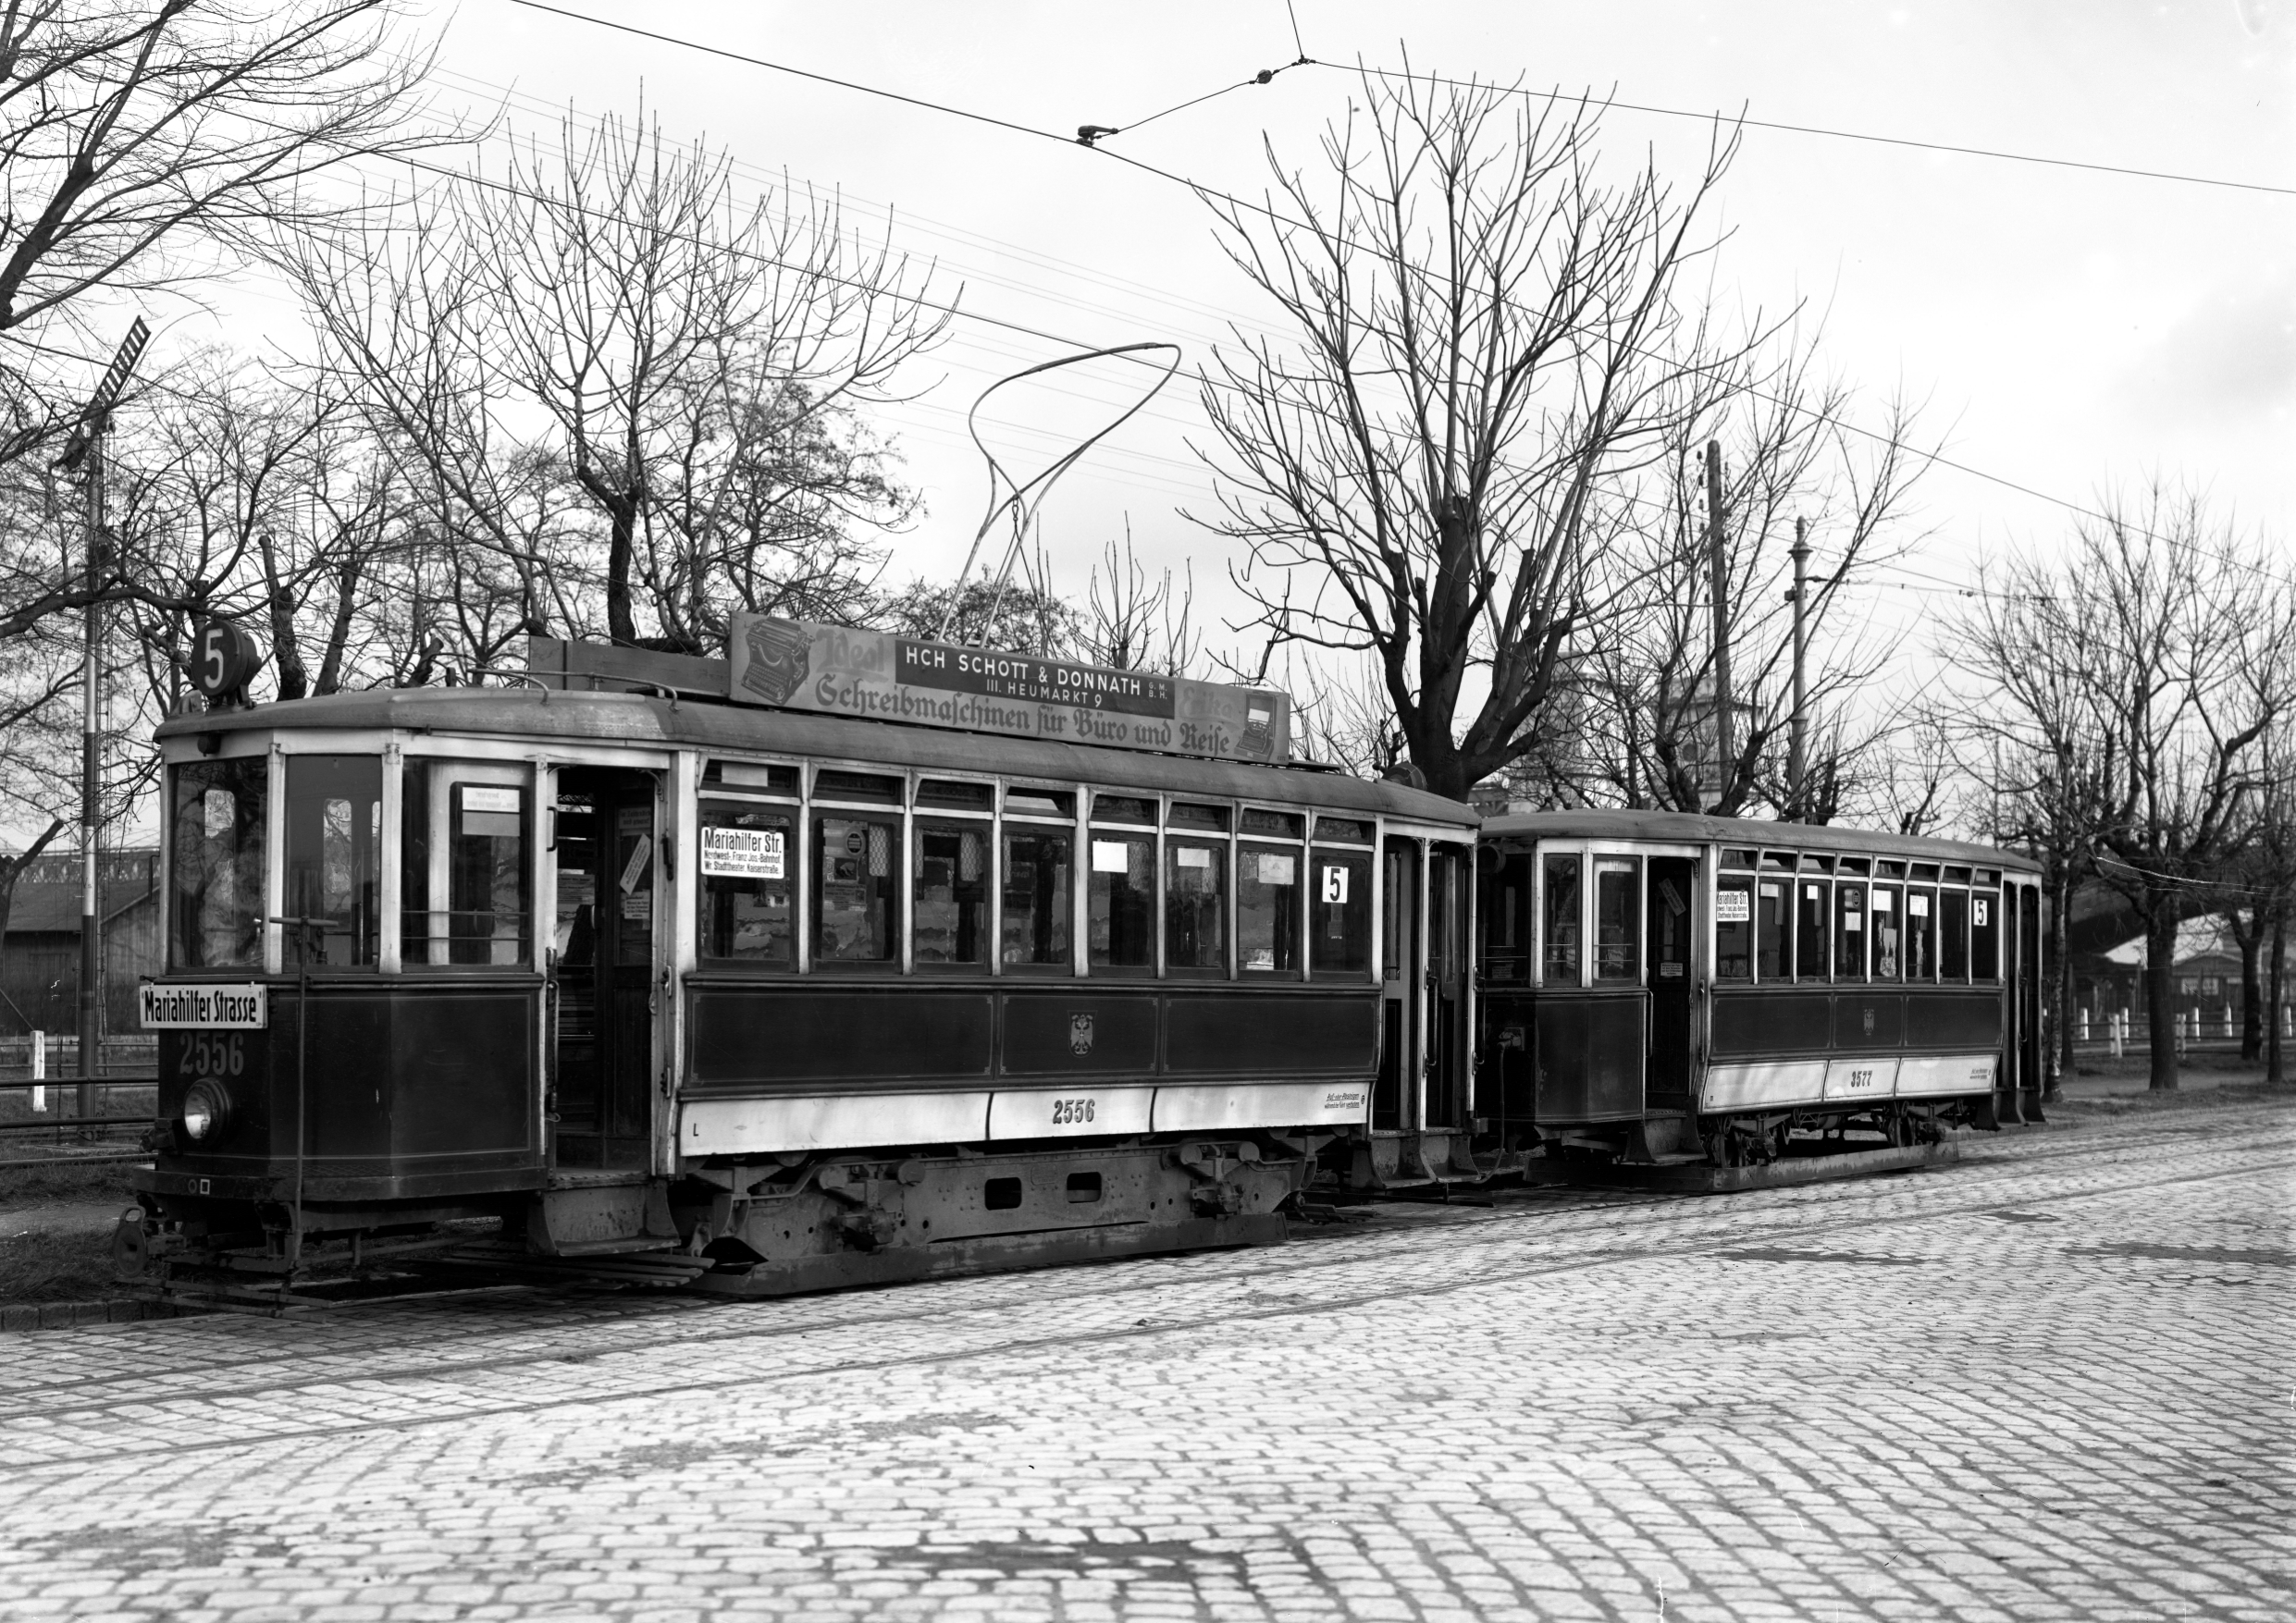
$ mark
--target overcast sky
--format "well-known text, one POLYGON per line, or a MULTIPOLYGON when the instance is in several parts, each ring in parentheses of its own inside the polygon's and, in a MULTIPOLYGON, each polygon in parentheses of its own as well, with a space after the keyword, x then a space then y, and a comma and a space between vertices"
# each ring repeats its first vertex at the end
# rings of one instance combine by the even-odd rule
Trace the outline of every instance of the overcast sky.
MULTIPOLYGON (((2282 0, 1978 4, 1364 5, 1296 0, 1299 46, 1283 0, 1120 6, 1005 4, 612 4, 567 0, 567 7, 1064 135, 1086 122, 1117 126, 1305 54, 1324 64, 1394 65, 1614 94, 1618 101, 2296 189, 2296 6, 2282 0)), ((1821 312, 1830 365, 1874 398, 1900 387, 1929 402, 1927 424, 1969 467, 2073 501, 2157 471, 2196 482, 2286 550, 2291 516, 2290 404, 2296 401, 2296 197, 1753 129, 1722 196, 1722 297, 1737 307, 1821 312)), ((930 513, 895 551, 895 575, 952 573, 980 517, 984 473, 963 434, 963 411, 995 376, 1078 346, 1171 338, 1200 363, 1230 323, 1267 318, 1217 248, 1204 206, 1183 189, 1093 153, 492 0, 464 0, 446 28, 440 104, 510 102, 510 127, 551 135, 554 107, 590 117, 650 105, 669 132, 729 147, 748 187, 776 172, 844 191, 852 208, 893 208, 898 243, 940 264, 937 285, 970 312, 1056 336, 1039 339, 966 317, 916 378, 922 398, 883 413, 930 513)), ((1176 516, 1209 491, 1187 437, 1204 437, 1192 390, 1178 386, 1072 473, 1046 510, 1044 535, 1069 591, 1126 516, 1149 557, 1193 560, 1209 606, 1221 609, 1222 545, 1176 516)), ((1353 81, 1338 67, 1304 67, 1110 141, 1111 147, 1220 190, 1257 191, 1266 141, 1289 164, 1311 165, 1323 124, 1344 113, 1353 81)), ((2062 507, 1943 468, 1922 488, 1923 547, 1880 604, 1884 620, 1918 625, 1985 548, 2056 545, 2071 520, 2062 507)), ((1683 172, 1706 139, 1690 120, 1614 109, 1604 125, 1608 147, 1683 172)), ((998 412, 1037 430, 1093 425, 1120 392, 1107 371, 998 412)), ((1017 461, 1034 466, 1067 445, 1042 432, 1009 437, 1017 461)))

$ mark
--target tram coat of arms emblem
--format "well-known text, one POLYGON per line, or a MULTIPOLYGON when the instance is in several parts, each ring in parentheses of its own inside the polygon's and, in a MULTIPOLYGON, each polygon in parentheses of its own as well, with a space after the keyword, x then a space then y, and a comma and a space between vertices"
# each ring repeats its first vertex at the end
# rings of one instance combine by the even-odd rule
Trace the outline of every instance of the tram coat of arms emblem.
POLYGON ((1088 1013, 1071 1014, 1069 1024, 1069 1040, 1072 1053, 1080 1056, 1091 1053, 1094 1040, 1094 1016, 1088 1013))

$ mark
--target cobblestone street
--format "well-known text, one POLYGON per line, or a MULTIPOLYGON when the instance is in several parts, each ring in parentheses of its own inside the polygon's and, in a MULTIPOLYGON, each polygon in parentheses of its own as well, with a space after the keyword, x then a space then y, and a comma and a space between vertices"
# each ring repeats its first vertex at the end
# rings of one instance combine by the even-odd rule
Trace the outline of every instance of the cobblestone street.
POLYGON ((1387 1207, 1367 1222, 1304 1230, 1290 1247, 755 1304, 510 1293, 362 1309, 315 1322, 208 1318, 42 1333, 0 1342, 0 1615, 204 1619, 981 1616, 986 1617, 2284 1618, 2290 1615, 2296 1319, 2290 1215, 2296 1109, 2249 1102, 2137 1113, 1973 1142, 1958 1167, 1869 1182, 1706 1199, 1522 1193, 1487 1207, 1387 1207))

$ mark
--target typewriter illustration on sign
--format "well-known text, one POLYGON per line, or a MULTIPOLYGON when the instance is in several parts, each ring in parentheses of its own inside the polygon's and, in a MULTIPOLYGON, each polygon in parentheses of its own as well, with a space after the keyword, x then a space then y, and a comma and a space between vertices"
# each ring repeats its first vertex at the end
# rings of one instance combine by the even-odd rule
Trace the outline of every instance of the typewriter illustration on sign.
POLYGON ((770 705, 785 705, 805 679, 809 659, 810 638, 804 629, 790 621, 771 618, 753 621, 747 629, 748 660, 743 677, 743 686, 770 705))
POLYGON ((1263 757, 1268 756, 1273 749, 1272 711, 1269 702, 1255 695, 1247 700, 1247 719, 1238 746, 1243 754, 1263 757))

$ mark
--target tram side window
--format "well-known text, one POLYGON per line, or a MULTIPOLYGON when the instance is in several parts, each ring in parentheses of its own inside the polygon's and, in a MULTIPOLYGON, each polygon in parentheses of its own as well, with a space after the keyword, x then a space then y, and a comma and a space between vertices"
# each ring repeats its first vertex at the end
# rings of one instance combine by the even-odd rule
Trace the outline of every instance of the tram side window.
POLYGON ((1488 875, 1478 909, 1483 937, 1483 974, 1493 984, 1518 984, 1528 980, 1529 912, 1531 884, 1530 858, 1523 853, 1505 854, 1495 872, 1488 875))
POLYGON ((1906 894, 1905 949, 1906 978, 1910 981, 1932 981, 1936 976, 1935 892, 1923 889, 1909 889, 1906 894))
POLYGON ((1940 893, 1939 961, 1942 978, 1947 981, 1965 982, 1969 979, 1969 896, 1966 891, 1945 890, 1940 893))
POLYGON ((1001 960, 1006 965, 1070 967, 1071 832, 1007 823, 1003 842, 1002 935, 1001 960))
POLYGON ((1640 979, 1639 947, 1641 911, 1638 893, 1638 863, 1632 859, 1599 859, 1596 866, 1596 917, 1597 949, 1596 977, 1599 981, 1629 981, 1640 979))
POLYGON ((368 756, 302 756, 288 759, 285 818, 286 887, 282 916, 302 922, 285 927, 285 961, 290 969, 306 963, 315 967, 374 967, 379 941, 381 758, 368 756))
POLYGON ((791 870, 793 819, 788 810, 735 802, 703 802, 699 820, 701 892, 698 911, 701 956, 764 967, 788 969, 796 967, 795 888, 791 870))
POLYGON ((1717 978, 1726 980, 1750 980, 1753 976, 1754 910, 1753 904, 1754 879, 1750 876, 1723 876, 1717 883, 1715 913, 1717 978))
POLYGON ((260 965, 262 958, 268 761, 256 756, 188 763, 172 768, 173 793, 169 872, 170 956, 173 967, 186 969, 260 965))
POLYGON ((2000 899, 1997 894, 1975 891, 1970 897, 1970 978, 1981 982, 1997 980, 2000 975, 2000 899))
POLYGON ((1875 886, 1870 898, 1871 939, 1870 947, 1872 977, 1877 980, 1898 981, 1903 976, 1902 926, 1899 904, 1900 891, 1894 886, 1875 886))
POLYGON ((1791 879, 1759 879, 1757 896, 1756 936, 1756 965, 1758 977, 1764 982, 1792 979, 1791 927, 1792 921, 1791 879))
POLYGON ((1245 844, 1239 849, 1238 935, 1241 969, 1248 973, 1296 974, 1299 968, 1300 902, 1300 852, 1245 844))
POLYGON ((1834 960, 1834 977, 1841 980, 1863 979, 1866 975, 1866 944, 1867 889, 1863 884, 1845 881, 1835 886, 1836 932, 1834 960))
POLYGON ((1798 979, 1821 982, 1828 978, 1829 951, 1828 883, 1799 879, 1796 882, 1798 897, 1796 928, 1796 972, 1798 979))
POLYGON ((1166 861, 1166 965, 1167 973, 1226 972, 1226 846, 1191 841, 1167 836, 1166 861))
POLYGON ((1314 896, 1310 905, 1310 966, 1315 974, 1368 975, 1371 959, 1371 858, 1369 853, 1316 848, 1312 860, 1314 896))
POLYGON ((1094 829, 1091 837, 1088 896, 1089 962, 1093 968, 1152 968, 1154 965, 1155 842, 1153 836, 1123 834, 1094 829))
POLYGON ((984 965, 987 928, 987 857, 991 828, 983 824, 930 821, 920 818, 914 826, 915 855, 912 900, 913 962, 921 968, 984 965))
POLYGON ((816 965, 884 964, 897 956, 897 889, 893 855, 899 842, 899 823, 892 818, 844 813, 816 813, 811 880, 814 903, 816 965))
POLYGON ((1577 985, 1580 978, 1581 944, 1580 858, 1575 855, 1549 855, 1544 859, 1542 931, 1543 949, 1542 976, 1548 983, 1577 985))
POLYGON ((520 782, 500 781, 521 770, 414 758, 403 766, 400 852, 401 958, 403 965, 520 967, 530 962, 531 879, 527 866, 528 795, 520 782))

